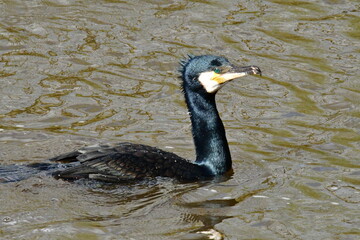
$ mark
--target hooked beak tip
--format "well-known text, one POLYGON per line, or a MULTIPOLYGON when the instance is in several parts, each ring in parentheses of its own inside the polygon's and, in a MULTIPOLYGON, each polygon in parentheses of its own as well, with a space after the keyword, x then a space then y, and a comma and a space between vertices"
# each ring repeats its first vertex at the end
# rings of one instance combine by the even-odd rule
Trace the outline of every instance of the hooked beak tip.
POLYGON ((252 65, 251 66, 239 67, 233 66, 233 71, 235 72, 239 72, 239 73, 241 72, 247 75, 260 75, 261 77, 262 73, 262 72, 258 66, 252 65))
POLYGON ((259 67, 255 66, 251 66, 252 68, 253 73, 254 75, 258 75, 262 76, 262 72, 259 67))

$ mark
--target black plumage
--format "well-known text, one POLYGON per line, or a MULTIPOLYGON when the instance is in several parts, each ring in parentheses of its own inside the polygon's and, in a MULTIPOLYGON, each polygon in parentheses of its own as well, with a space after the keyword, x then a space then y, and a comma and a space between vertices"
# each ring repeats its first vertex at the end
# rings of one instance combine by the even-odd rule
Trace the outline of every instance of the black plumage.
POLYGON ((159 176, 174 178, 187 181, 204 179, 208 177, 209 173, 200 166, 192 163, 171 152, 167 152, 157 148, 145 145, 128 143, 119 143, 117 144, 110 144, 87 147, 80 150, 59 156, 49 160, 52 161, 66 163, 76 162, 81 163, 76 166, 70 167, 64 170, 60 170, 53 173, 53 177, 70 180, 74 180, 83 178, 87 178, 110 182, 123 182, 131 180, 147 178, 159 176))

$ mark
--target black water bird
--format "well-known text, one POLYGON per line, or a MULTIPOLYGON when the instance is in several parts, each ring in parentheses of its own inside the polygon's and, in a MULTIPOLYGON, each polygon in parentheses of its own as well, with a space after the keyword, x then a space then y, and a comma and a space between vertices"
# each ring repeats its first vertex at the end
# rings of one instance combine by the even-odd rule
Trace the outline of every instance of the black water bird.
MULTIPOLYGON (((123 182, 160 176, 174 178, 181 181, 196 181, 222 175, 231 170, 232 162, 224 127, 216 107, 215 96, 218 90, 229 81, 248 75, 260 75, 262 71, 256 66, 237 67, 223 57, 207 55, 189 57, 186 61, 181 61, 181 70, 182 88, 190 115, 192 126, 192 131, 196 153, 196 162, 191 162, 172 153, 164 151, 154 147, 138 144, 127 143, 107 144, 85 147, 73 152, 68 153, 49 159, 50 163, 27 165, 35 169, 52 169, 51 173, 56 179, 75 180, 85 178, 109 182, 123 182)), ((0 169, 0 180, 2 174, 0 169)))

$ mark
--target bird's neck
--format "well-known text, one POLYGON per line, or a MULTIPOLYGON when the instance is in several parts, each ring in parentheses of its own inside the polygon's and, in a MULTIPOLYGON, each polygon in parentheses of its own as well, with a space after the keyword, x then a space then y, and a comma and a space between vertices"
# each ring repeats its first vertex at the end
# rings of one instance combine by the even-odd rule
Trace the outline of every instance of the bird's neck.
POLYGON ((192 125, 192 131, 196 152, 196 164, 207 166, 214 175, 219 175, 224 173, 231 169, 232 162, 224 127, 216 107, 215 98, 215 94, 210 95, 208 94, 203 94, 195 92, 189 92, 185 91, 185 98, 190 114, 192 125))

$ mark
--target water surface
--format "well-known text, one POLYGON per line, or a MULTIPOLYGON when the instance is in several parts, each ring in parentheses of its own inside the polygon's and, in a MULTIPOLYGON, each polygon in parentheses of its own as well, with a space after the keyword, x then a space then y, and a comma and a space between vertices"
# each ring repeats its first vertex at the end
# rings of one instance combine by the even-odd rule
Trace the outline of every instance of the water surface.
POLYGON ((293 1, 114 1, 76 1, 60 0, 38 1, 1 0, 0 5, 0 158, 1 164, 20 164, 33 163, 79 147, 100 142, 127 141, 151 145, 174 152, 189 159, 194 158, 189 119, 179 86, 178 62, 188 54, 212 54, 225 56, 238 65, 259 65, 264 77, 247 77, 228 84, 217 96, 219 110, 224 121, 234 162, 234 174, 229 180, 188 184, 180 184, 167 179, 122 186, 105 186, 95 183, 71 183, 55 180, 43 174, 21 182, 0 185, 0 238, 7 239, 206 239, 211 236, 220 239, 359 239, 360 165, 360 83, 360 2, 353 0, 293 1))

